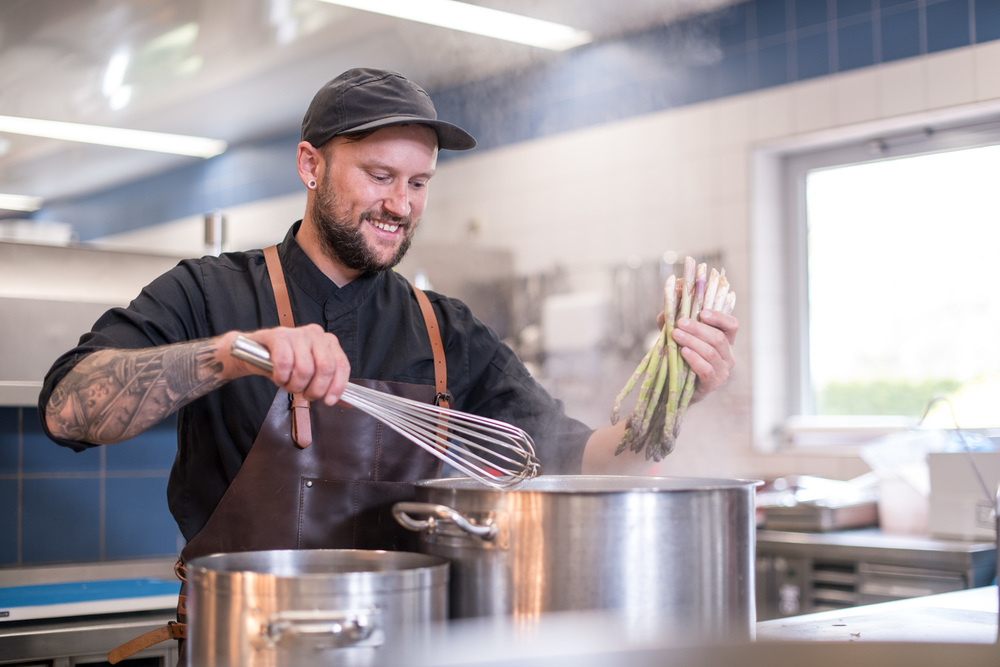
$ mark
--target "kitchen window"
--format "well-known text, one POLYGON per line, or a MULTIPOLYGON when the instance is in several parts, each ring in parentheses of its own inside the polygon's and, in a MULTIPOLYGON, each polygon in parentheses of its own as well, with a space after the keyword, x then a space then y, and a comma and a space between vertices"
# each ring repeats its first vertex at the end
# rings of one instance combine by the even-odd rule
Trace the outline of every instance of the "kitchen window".
MULTIPOLYGON (((758 241, 784 259, 783 267, 764 269, 763 293, 755 289, 758 303, 778 298, 783 306, 766 305, 754 315, 780 320, 754 329, 756 334, 775 337, 786 351, 778 372, 764 370, 771 387, 755 382, 755 392, 780 399, 781 407, 770 412, 772 431, 757 434, 772 441, 769 450, 781 445, 851 445, 918 422, 932 397, 946 395, 962 428, 989 429, 1000 425, 1000 296, 997 279, 1000 245, 1000 120, 948 127, 924 127, 807 151, 787 152, 771 161, 773 185, 781 192, 772 238, 758 234, 758 241)), ((953 425, 949 404, 941 402, 928 415, 927 424, 953 425)), ((763 354, 763 365, 777 359, 773 350, 763 354)), ((754 262, 775 263, 759 250, 754 262)))

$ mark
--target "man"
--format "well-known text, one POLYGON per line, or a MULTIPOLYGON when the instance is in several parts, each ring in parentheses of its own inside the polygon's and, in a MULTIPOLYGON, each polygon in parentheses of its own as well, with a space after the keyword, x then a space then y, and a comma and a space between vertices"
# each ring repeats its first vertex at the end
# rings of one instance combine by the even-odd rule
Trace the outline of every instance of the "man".
MULTIPOLYGON (((306 211, 278 247, 185 261, 147 286, 127 309, 112 309, 48 373, 39 403, 46 432, 58 443, 77 449, 129 439, 178 410, 178 452, 168 484, 168 504, 187 542, 182 560, 217 551, 292 548, 399 548, 405 536, 384 510, 410 494, 409 481, 440 475, 441 461, 338 400, 349 378, 426 403, 445 398, 452 408, 512 422, 532 434, 546 474, 643 472, 649 466, 644 455, 614 454, 627 420, 594 430, 566 416, 561 405, 537 384, 512 352, 460 302, 430 292, 425 297, 391 269, 404 255, 422 216, 439 149, 468 150, 476 141, 462 129, 440 120, 427 93, 397 73, 355 68, 332 80, 318 92, 305 115, 297 155, 297 172, 307 188, 306 211), (231 345, 240 333, 268 349, 275 368, 269 374, 232 356, 231 345)), ((699 379, 698 399, 723 384, 734 364, 731 347, 739 325, 734 317, 712 311, 699 321, 682 321, 674 335, 699 379)))

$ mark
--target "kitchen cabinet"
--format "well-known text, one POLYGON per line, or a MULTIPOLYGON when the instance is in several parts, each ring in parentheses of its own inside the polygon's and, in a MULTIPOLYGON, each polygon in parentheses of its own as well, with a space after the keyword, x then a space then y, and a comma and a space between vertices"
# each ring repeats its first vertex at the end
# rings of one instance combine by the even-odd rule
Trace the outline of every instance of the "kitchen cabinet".
POLYGON ((758 621, 839 609, 980 587, 993 583, 996 573, 996 545, 992 542, 971 542, 934 539, 928 537, 885 534, 875 528, 824 533, 760 530, 757 534, 756 586, 758 621))

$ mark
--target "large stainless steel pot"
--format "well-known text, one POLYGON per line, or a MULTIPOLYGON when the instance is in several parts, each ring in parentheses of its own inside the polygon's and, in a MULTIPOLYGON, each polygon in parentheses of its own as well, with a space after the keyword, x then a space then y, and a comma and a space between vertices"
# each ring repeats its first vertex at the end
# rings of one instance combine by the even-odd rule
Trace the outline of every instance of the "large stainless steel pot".
POLYGON ((199 667, 333 665, 365 666, 383 664, 383 659, 400 647, 418 646, 427 640, 435 623, 446 621, 449 565, 444 558, 415 553, 348 550, 293 550, 218 554, 195 559, 188 564, 188 663, 199 667))
POLYGON ((701 639, 746 639, 754 637, 755 613, 755 480, 613 476, 539 476, 507 492, 491 489, 468 479, 423 480, 417 483, 416 502, 396 503, 393 514, 404 527, 420 532, 420 551, 447 558, 452 562, 449 606, 452 618, 511 615, 520 620, 548 612, 603 610, 613 614, 642 637, 668 634, 701 639))

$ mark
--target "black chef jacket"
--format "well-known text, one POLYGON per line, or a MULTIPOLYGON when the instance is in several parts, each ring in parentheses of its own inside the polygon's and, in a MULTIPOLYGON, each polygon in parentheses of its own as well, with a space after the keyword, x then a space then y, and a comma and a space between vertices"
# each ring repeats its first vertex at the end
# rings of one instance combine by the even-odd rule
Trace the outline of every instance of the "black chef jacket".
MULTIPOLYGON (((59 358, 46 376, 39 403, 43 426, 45 405, 58 381, 90 351, 107 348, 141 348, 217 336, 232 330, 251 331, 280 325, 262 251, 254 250, 184 261, 146 286, 128 308, 114 308, 103 315, 73 350, 59 358)), ((431 347, 421 311, 405 279, 391 270, 359 278, 338 288, 310 260, 293 237, 300 223, 294 224, 278 248, 296 324, 317 323, 336 335, 350 362, 353 377, 434 385, 434 367, 431 347)), ((459 300, 427 292, 438 319, 445 349, 452 408, 517 424, 533 437, 546 474, 574 474, 580 471, 584 446, 592 431, 584 424, 566 416, 561 402, 554 399, 536 382, 511 350, 459 300)), ((190 539, 202 527, 241 467, 274 397, 276 386, 264 376, 248 376, 231 382, 180 409, 178 416, 178 452, 168 481, 168 504, 185 538, 190 539)), ((92 446, 88 443, 52 438, 58 443, 79 451, 92 446)))

